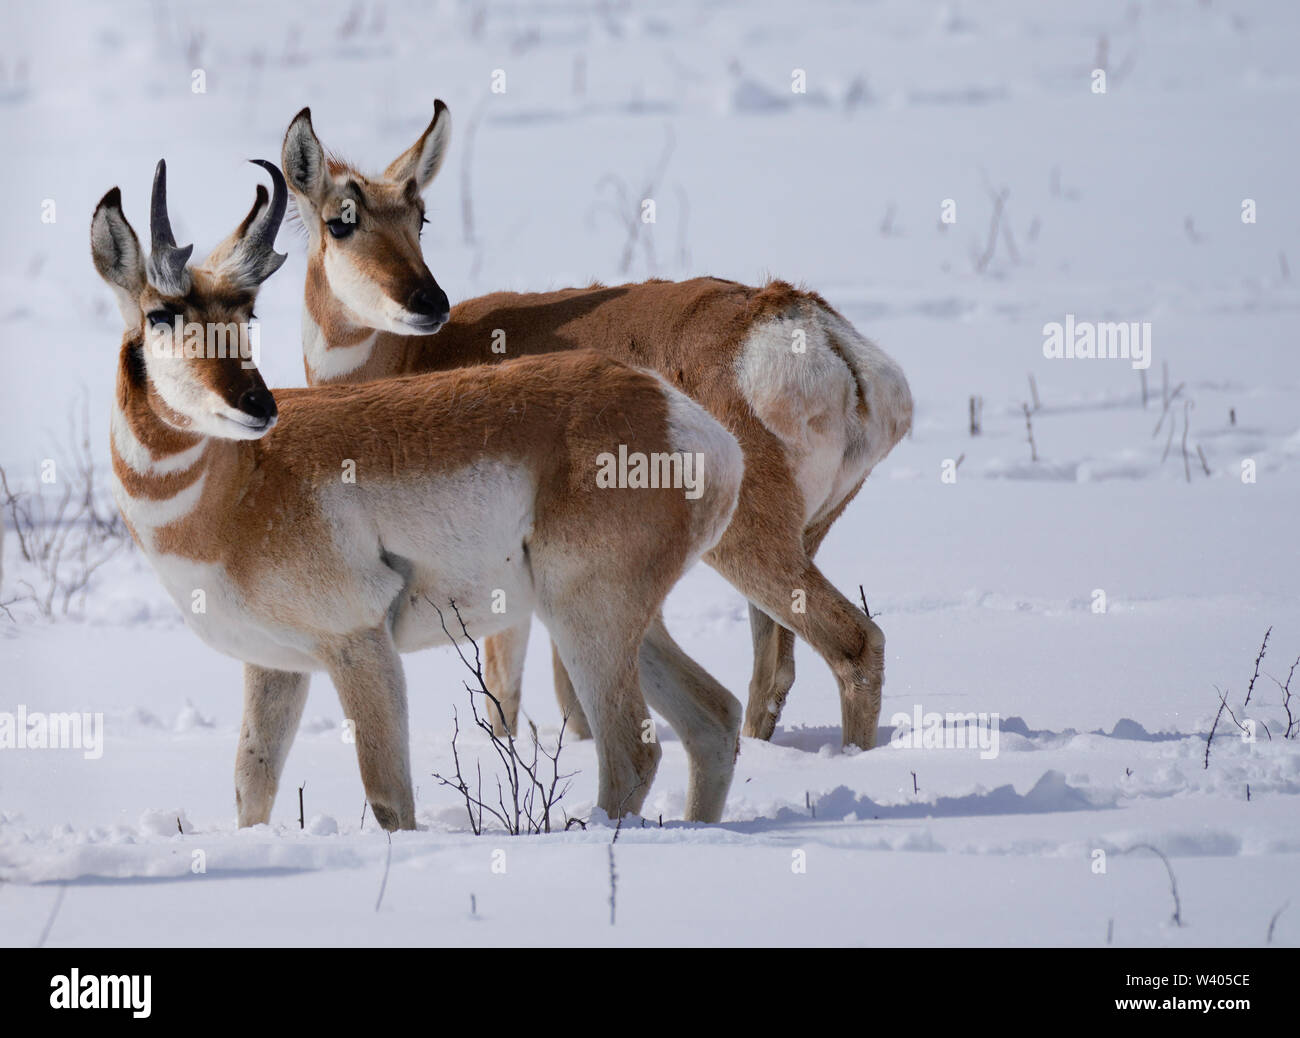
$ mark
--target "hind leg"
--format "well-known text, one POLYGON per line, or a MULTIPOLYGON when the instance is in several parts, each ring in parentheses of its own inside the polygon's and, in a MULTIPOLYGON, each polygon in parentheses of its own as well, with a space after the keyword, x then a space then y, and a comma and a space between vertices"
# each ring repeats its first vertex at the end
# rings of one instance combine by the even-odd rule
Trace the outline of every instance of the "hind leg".
POLYGON ((636 646, 630 643, 597 645, 592 639, 593 632, 583 632, 558 622, 551 629, 559 654, 573 680, 575 692, 590 725, 597 749, 598 771, 597 805, 613 819, 640 812, 654 778, 662 752, 656 741, 643 739, 643 723, 650 715, 639 684, 636 646))
MULTIPOLYGON (((487 689, 501 703, 501 711, 485 696, 485 715, 491 718, 494 734, 501 736, 518 732, 517 725, 521 701, 523 672, 531 623, 531 615, 529 622, 488 637, 484 640, 484 675, 487 689)), ((552 658, 555 692, 562 716, 567 718, 566 732, 579 739, 591 739, 591 731, 559 654, 552 643, 552 658)))
POLYGON ((657 741, 643 739, 643 723, 650 716, 639 681, 638 650, 661 594, 644 595, 628 593, 618 574, 592 571, 560 563, 548 568, 543 547, 534 545, 534 570, 537 575, 537 612, 546 625, 563 666, 572 679, 574 689, 596 744, 598 767, 597 805, 613 818, 641 810, 662 754, 657 741))
MULTIPOLYGON (((754 653, 753 674, 751 679, 743 735, 770 741, 795 678, 794 652, 795 636, 792 630, 775 622, 763 611, 751 603, 749 610, 754 653)), ((803 535, 804 553, 809 560, 813 558, 831 526, 857 492, 857 488, 832 511, 806 528, 803 535)))
POLYGON ((685 816, 687 821, 719 822, 734 772, 741 716, 739 702, 673 640, 659 615, 652 622, 640 649, 640 675, 642 688, 650 706, 662 713, 682 741, 689 757, 690 771, 685 816))
POLYGON ((793 632, 772 620, 766 613, 751 603, 749 609, 754 658, 743 734, 748 737, 770 740, 795 677, 793 632))
POLYGON ((484 642, 484 677, 487 690, 500 702, 500 711, 489 697, 484 697, 486 714, 491 720, 494 734, 500 736, 517 732, 517 723, 521 697, 523 670, 531 624, 531 614, 524 623, 486 638, 484 642))
POLYGON ((837 679, 840 694, 844 744, 869 749, 874 746, 881 703, 884 663, 884 633, 879 627, 830 583, 806 554, 801 536, 782 537, 769 526, 760 527, 752 521, 753 513, 739 514, 710 556, 710 562, 769 617, 808 641, 830 666, 837 679), (802 591, 803 611, 795 611, 796 591, 802 591), (753 559, 764 560, 761 568, 754 565, 753 559))

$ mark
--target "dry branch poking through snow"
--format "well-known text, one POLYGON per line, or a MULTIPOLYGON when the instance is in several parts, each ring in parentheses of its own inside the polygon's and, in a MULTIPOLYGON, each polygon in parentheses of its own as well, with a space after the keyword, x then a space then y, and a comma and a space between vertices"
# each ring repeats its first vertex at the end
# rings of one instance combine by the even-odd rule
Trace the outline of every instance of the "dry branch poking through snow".
POLYGON ((117 509, 106 503, 98 483, 90 439, 88 405, 84 403, 79 431, 70 415, 71 460, 45 459, 53 474, 51 483, 39 483, 35 492, 23 492, 10 484, 6 471, 0 466, 0 509, 6 511, 23 560, 35 568, 36 585, 21 579, 28 593, 2 603, 6 606, 30 600, 45 619, 68 614, 74 599, 83 604, 89 584, 97 570, 131 542, 117 509))
POLYGON ((503 787, 500 774, 496 775, 497 803, 495 807, 483 800, 481 763, 475 762, 476 788, 471 790, 462 771, 457 741, 460 733, 458 716, 453 708, 454 729, 451 744, 455 773, 454 781, 436 772, 432 775, 441 784, 454 789, 463 796, 472 831, 481 836, 485 811, 497 820, 510 835, 551 833, 551 813, 568 791, 575 773, 561 774, 558 766, 567 719, 562 720, 554 752, 543 749, 536 726, 530 724, 531 758, 526 760, 520 753, 513 732, 503 737, 496 735, 491 722, 479 715, 476 698, 481 695, 491 703, 498 716, 504 716, 499 699, 486 687, 478 644, 470 634, 454 600, 449 603, 461 628, 461 636, 473 648, 473 661, 467 657, 456 637, 448 630, 442 610, 425 596, 438 613, 442 626, 462 662, 472 675, 474 683, 465 682, 476 727, 485 733, 504 770, 506 782, 503 787), (550 761, 550 777, 545 777, 542 757, 550 761))

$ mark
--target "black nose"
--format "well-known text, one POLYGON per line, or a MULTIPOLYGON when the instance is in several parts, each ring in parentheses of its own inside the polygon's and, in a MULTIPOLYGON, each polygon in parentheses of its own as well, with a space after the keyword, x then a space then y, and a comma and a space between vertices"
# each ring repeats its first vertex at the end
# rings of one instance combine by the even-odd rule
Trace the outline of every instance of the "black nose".
POLYGON ((267 388, 256 388, 245 391, 241 396, 238 405, 238 409, 250 417, 264 421, 269 421, 277 416, 277 407, 272 393, 267 388))
POLYGON ((446 321, 449 316, 449 300, 445 293, 434 281, 426 285, 419 287, 412 293, 408 300, 407 305, 408 310, 419 315, 446 321))

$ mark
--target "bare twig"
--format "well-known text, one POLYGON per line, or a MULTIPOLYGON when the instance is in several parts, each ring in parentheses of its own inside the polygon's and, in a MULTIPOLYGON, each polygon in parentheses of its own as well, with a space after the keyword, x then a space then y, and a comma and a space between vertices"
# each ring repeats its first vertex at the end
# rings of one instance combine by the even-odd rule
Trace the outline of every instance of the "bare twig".
POLYGON ((975 258, 974 268, 976 273, 983 274, 992 260, 995 252, 1005 205, 1009 197, 1009 189, 1004 187, 999 192, 989 188, 993 203, 991 222, 988 239, 983 253, 975 258))
POLYGON ((671 124, 665 126, 665 143, 657 163, 645 180, 645 184, 638 198, 633 198, 628 192, 626 182, 616 174, 608 173, 597 182, 596 189, 598 193, 607 187, 612 189, 613 201, 593 206, 593 211, 605 210, 623 227, 626 235, 619 263, 620 273, 627 274, 631 267, 639 241, 646 252, 647 272, 653 274, 655 266, 652 235, 642 235, 643 225, 640 202, 654 197, 657 187, 670 162, 675 149, 675 135, 671 124))
POLYGON ((456 790, 464 799, 471 827, 476 835, 481 835, 485 810, 511 835, 551 833, 551 814, 569 790, 574 773, 560 773, 558 763, 568 718, 562 720, 554 752, 543 749, 536 727, 530 723, 532 754, 527 758, 521 754, 514 735, 508 728, 504 737, 497 735, 491 721, 478 713, 477 697, 482 696, 489 702, 489 711, 504 719, 501 701, 487 688, 478 645, 470 634, 454 599, 449 602, 460 627, 459 639, 448 629, 443 611, 426 594, 425 599, 438 613, 442 627, 462 662, 474 677, 474 683, 465 682, 475 726, 485 733, 502 769, 495 776, 497 796, 495 807, 483 800, 481 764, 476 762, 477 790, 471 791, 462 770, 458 747, 459 727, 458 715, 453 708, 454 725, 452 749, 455 772, 454 779, 436 773, 432 776, 442 784, 456 790), (473 651, 472 661, 461 646, 462 640, 469 643, 473 651), (550 762, 549 770, 540 762, 544 758, 550 762))
POLYGON ((1022 407, 1025 418, 1027 433, 1027 437, 1031 450, 1031 461, 1035 463, 1038 461, 1032 426, 1030 409, 1028 403, 1023 403, 1022 407))
POLYGON ((610 926, 615 925, 616 914, 617 874, 616 870, 614 846, 621 831, 621 826, 627 803, 636 792, 644 783, 644 777, 628 791, 619 807, 619 817, 616 823, 614 834, 607 849, 610 881, 610 926))
POLYGON ((61 883, 55 900, 35 947, 40 948, 44 946, 62 906, 66 893, 66 884, 61 883))
POLYGON ((461 203, 462 233, 464 244, 473 247, 477 243, 476 239, 473 198, 472 166, 476 136, 483 117, 488 98, 484 98, 471 115, 467 123, 464 140, 461 146, 461 203))
POLYGON ((1208 770, 1210 754, 1213 739, 1216 733, 1218 724, 1224 711, 1227 707, 1226 696, 1218 690, 1217 686, 1214 687, 1219 694, 1220 705, 1207 737, 1207 743, 1204 760, 1204 770, 1208 770))
POLYGON ((1282 704, 1287 717, 1287 727, 1283 738, 1291 739, 1300 734, 1300 718, 1293 717, 1291 705, 1292 693, 1290 687, 1293 675, 1300 664, 1300 657, 1290 667, 1285 684, 1269 674, 1270 679, 1278 686, 1282 693, 1282 704))
POLYGON ((1255 683, 1259 675, 1259 667, 1261 662, 1264 657, 1269 637, 1271 633, 1272 627, 1270 626, 1266 631, 1259 652, 1256 657, 1253 674, 1248 686, 1244 700, 1243 707, 1249 704, 1255 683))
POLYGON ((1166 394, 1162 412, 1152 435, 1153 440, 1157 436, 1163 424, 1165 418, 1168 414, 1172 403, 1181 393, 1185 387, 1185 383, 1180 383, 1175 389, 1172 394, 1166 394))
POLYGON ((1177 927, 1182 927, 1181 912, 1181 904, 1177 888, 1175 876, 1169 861, 1164 853, 1151 844, 1143 843, 1134 845, 1121 852, 1127 854, 1140 849, 1146 849, 1157 855, 1163 862, 1169 878, 1174 907, 1172 921, 1177 927))
POLYGON ((386 889, 391 864, 392 838, 391 832, 386 832, 387 840, 387 845, 385 866, 381 884, 375 906, 375 913, 379 911, 386 889))
POLYGON ((26 495, 13 488, 4 470, 0 467, 0 504, 8 511, 23 560, 36 566, 37 587, 20 580, 29 590, 26 596, 46 619, 53 618, 57 609, 66 616, 75 598, 82 602, 92 577, 113 555, 130 543, 126 528, 115 508, 106 507, 105 497, 97 482, 95 460, 90 442, 88 400, 83 399, 79 429, 74 407, 69 415, 69 446, 62 461, 52 460, 55 484, 61 489, 53 496, 40 490, 26 495))
POLYGON ((1270 919, 1266 939, 1267 945, 1272 943, 1276 923, 1281 915, 1290 905, 1289 900, 1274 912, 1270 919))

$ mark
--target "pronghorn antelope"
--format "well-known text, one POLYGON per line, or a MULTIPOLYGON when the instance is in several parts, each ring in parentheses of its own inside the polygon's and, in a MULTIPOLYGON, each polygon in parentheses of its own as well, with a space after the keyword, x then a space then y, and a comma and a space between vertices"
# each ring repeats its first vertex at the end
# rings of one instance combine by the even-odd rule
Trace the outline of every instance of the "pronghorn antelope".
POLYGON ((239 355, 199 356, 176 348, 174 327, 247 325, 259 286, 285 259, 271 248, 287 204, 286 181, 274 165, 258 160, 274 180, 270 199, 261 185, 249 216, 200 265, 187 265, 193 246, 177 248, 168 220, 164 163, 156 168, 151 215, 152 249, 147 261, 113 188, 97 205, 91 227, 92 257, 101 276, 114 288, 125 321, 112 426, 114 492, 129 528, 190 625, 210 645, 245 662, 244 710, 235 771, 239 824, 266 823, 313 671, 328 671, 354 729, 362 780, 376 818, 387 829, 414 827, 402 652, 446 642, 438 612, 454 599, 471 631, 493 633, 503 621, 489 606, 495 590, 537 612, 549 630, 597 740, 598 805, 611 814, 640 810, 660 755, 657 743, 642 740, 648 701, 677 729, 690 757, 687 818, 716 822, 722 811, 738 748, 741 705, 673 644, 657 615, 668 589, 725 530, 737 501, 744 459, 736 440, 702 408, 655 376, 588 351, 366 385, 268 391, 255 365, 239 355), (628 442, 645 451, 690 453, 704 476, 697 495, 675 490, 597 488, 598 456, 628 442), (201 589, 206 609, 190 608, 201 589))
MULTIPOLYGON (((700 403, 737 435, 747 461, 738 510, 726 534, 706 559, 748 598, 755 658, 743 733, 770 739, 794 677, 793 635, 806 639, 831 667, 840 689, 844 743, 870 749, 875 743, 883 677, 884 637, 879 627, 830 583, 812 561, 819 544, 872 470, 910 428, 913 401, 901 368, 815 294, 775 281, 760 289, 713 278, 521 294, 500 292, 462 302, 448 314, 447 300, 422 259, 419 238, 424 209, 421 195, 442 165, 451 131, 447 107, 435 100, 433 118, 421 137, 378 177, 369 177, 323 151, 306 108, 293 119, 283 143, 282 163, 309 239, 303 334, 307 378, 311 384, 353 383, 432 370, 461 369, 507 357, 588 348, 657 372, 700 403)), ((488 674, 514 726, 528 626, 527 621, 487 642, 488 674)), ((582 727, 560 655, 554 656, 557 695, 578 731, 582 727)))

